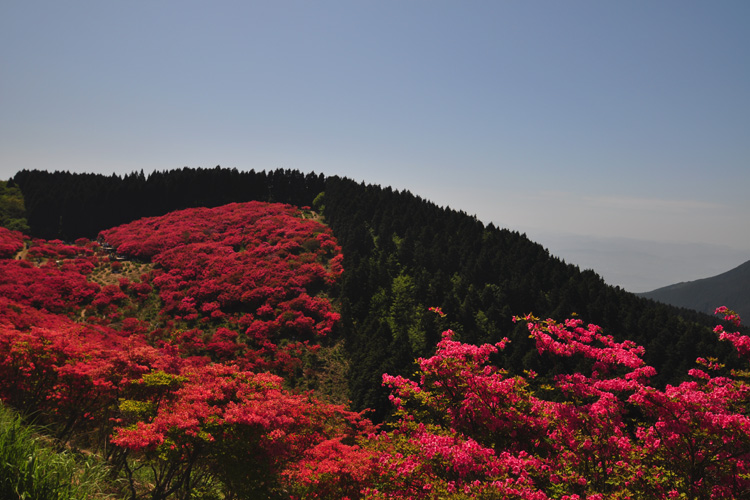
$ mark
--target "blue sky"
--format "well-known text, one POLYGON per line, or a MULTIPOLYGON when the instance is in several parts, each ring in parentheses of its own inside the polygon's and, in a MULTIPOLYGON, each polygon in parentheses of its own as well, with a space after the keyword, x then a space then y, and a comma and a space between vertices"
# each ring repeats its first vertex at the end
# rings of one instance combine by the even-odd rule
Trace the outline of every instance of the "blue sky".
POLYGON ((436 0, 324 1, 23 1, 0 0, 0 180, 23 168, 111 173, 219 166, 261 170, 286 168, 334 174, 414 192, 432 201, 477 215, 481 220, 524 232, 570 262, 597 270, 608 282, 636 291, 717 274, 750 259, 750 61, 750 4, 746 1, 446 1, 436 0))

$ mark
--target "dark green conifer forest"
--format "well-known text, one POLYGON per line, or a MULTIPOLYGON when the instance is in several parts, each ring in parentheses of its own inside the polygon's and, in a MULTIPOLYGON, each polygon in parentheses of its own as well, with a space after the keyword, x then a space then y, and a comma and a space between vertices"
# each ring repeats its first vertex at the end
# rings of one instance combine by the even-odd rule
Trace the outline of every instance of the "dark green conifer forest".
POLYGON ((349 396, 355 409, 372 408, 375 421, 386 418, 389 406, 381 380, 383 373, 409 376, 414 372, 414 359, 432 354, 442 331, 452 328, 460 341, 471 343, 496 342, 506 336, 512 341, 496 362, 517 373, 529 368, 545 376, 567 368, 556 364, 581 362, 574 358, 545 363, 537 358, 525 326, 513 324, 512 317, 532 312, 537 316, 563 319, 575 313, 585 321, 599 325, 619 340, 629 339, 646 347, 645 362, 658 370, 657 384, 679 383, 698 355, 717 357, 731 367, 735 360, 729 345, 719 343, 712 330, 717 318, 656 303, 607 284, 594 272, 563 262, 522 234, 482 222, 462 211, 441 207, 410 192, 356 182, 346 178, 290 170, 242 171, 218 167, 211 169, 187 168, 144 175, 143 171, 123 176, 21 170, 7 185, 22 192, 28 223, 27 234, 36 237, 72 241, 80 237, 95 238, 99 231, 147 216, 161 215, 179 209, 255 200, 313 207, 333 231, 343 250, 345 272, 333 296, 343 315, 334 339, 344 338, 349 364, 349 396), (448 315, 443 318, 426 312, 430 306, 440 307, 448 315))

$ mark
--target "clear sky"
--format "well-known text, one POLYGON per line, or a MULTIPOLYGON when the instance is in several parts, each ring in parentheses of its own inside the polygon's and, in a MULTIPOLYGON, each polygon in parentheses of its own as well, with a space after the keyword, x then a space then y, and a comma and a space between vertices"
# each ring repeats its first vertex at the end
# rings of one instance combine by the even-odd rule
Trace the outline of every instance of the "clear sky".
POLYGON ((219 166, 261 170, 287 168, 333 174, 410 191, 441 205, 476 214, 481 220, 524 232, 570 262, 597 270, 607 281, 635 292, 719 273, 750 259, 750 1, 580 1, 490 0, 202 1, 0 0, 0 180, 23 168, 111 173, 219 166))

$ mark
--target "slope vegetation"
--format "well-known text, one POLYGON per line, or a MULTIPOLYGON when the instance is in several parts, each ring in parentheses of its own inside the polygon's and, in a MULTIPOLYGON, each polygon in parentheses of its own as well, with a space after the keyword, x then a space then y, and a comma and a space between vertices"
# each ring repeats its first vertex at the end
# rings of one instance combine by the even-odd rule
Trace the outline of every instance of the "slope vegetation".
MULTIPOLYGON (((478 283, 496 294, 525 291, 521 277, 528 264, 488 256, 487 270, 507 270, 508 284, 479 272, 464 278, 456 272, 442 283, 447 291, 439 295, 418 263, 433 255, 429 270, 474 268, 475 253, 449 238, 447 257, 418 248, 423 234, 412 238, 372 216, 382 227, 364 226, 366 239, 352 239, 354 275, 362 277, 369 311, 355 298, 356 281, 342 273, 340 244, 312 211, 275 203, 250 202, 177 211, 101 231, 98 241, 81 238, 70 245, 59 240, 28 239, 16 231, 0 230, 0 400, 48 428, 50 447, 43 449, 15 439, 29 428, 0 422, 1 488, 7 498, 126 498, 130 500, 351 499, 374 500, 506 498, 519 500, 633 498, 745 498, 750 490, 750 388, 744 373, 730 370, 711 358, 696 359, 679 385, 655 386, 656 370, 644 361, 644 348, 631 340, 621 341, 576 317, 558 321, 526 315, 509 317, 510 328, 501 322, 508 310, 481 309, 492 301, 471 289, 478 283), (331 386, 315 383, 335 373, 343 337, 352 365, 348 375, 361 385, 382 360, 395 370, 380 374, 378 383, 393 411, 380 428, 321 389, 331 386), (434 297, 471 321, 463 326, 437 305, 422 311, 422 297, 434 297), (386 347, 423 355, 410 364, 397 352, 386 358, 366 334, 386 347), (97 461, 63 459, 69 448, 78 448, 97 461), (513 366, 518 354, 505 355, 526 340, 520 369, 513 366), (338 315, 332 296, 339 297, 344 315, 338 315), (459 292, 474 303, 457 303, 459 292), (527 366, 547 367, 543 373, 527 366)), ((516 234, 485 227, 470 217, 412 201, 411 195, 396 192, 391 204, 419 218, 422 209, 471 243, 476 230, 490 250, 519 246, 539 270, 548 265, 544 250, 516 234)), ((721 308, 726 323, 712 332, 748 368, 750 337, 740 334, 737 314, 721 308)), ((527 293, 527 302, 503 301, 510 309, 534 302, 542 308, 555 291, 544 287, 559 280, 540 271, 526 286, 541 286, 542 294, 527 293)), ((353 189, 354 184, 331 182, 316 201, 339 225, 348 211, 336 212, 336 189, 353 189)), ((364 202, 377 200, 378 190, 366 188, 358 193, 364 202)), ((556 269, 564 275, 571 268, 558 262, 556 269)))
POLYGON ((416 358, 433 354, 443 328, 452 328, 460 340, 474 344, 493 343, 506 336, 512 341, 498 356, 504 366, 519 372, 529 368, 547 376, 566 369, 573 361, 539 362, 525 328, 512 321, 513 316, 533 312, 540 317, 563 318, 573 314, 599 325, 619 340, 630 339, 646 347, 645 361, 656 368, 655 384, 680 383, 697 356, 715 356, 732 366, 738 363, 731 349, 713 335, 714 318, 694 311, 663 305, 607 285, 594 271, 584 271, 555 257, 522 234, 483 223, 469 214, 433 203, 405 191, 360 183, 344 178, 286 170, 255 172, 217 167, 212 169, 183 169, 149 174, 135 173, 123 177, 60 172, 20 171, 12 180, 23 192, 32 234, 48 238, 96 237, 99 231, 146 216, 157 216, 186 207, 210 207, 252 200, 310 206, 323 215, 343 251, 343 274, 329 294, 340 303, 341 320, 338 326, 351 367, 348 396, 357 409, 373 408, 375 420, 383 420, 391 410, 387 391, 381 384, 381 374, 410 375, 416 358), (430 307, 441 307, 448 317, 439 321, 426 310, 430 307))
MULTIPOLYGON (((224 498, 222 491, 248 498, 275 496, 283 471, 301 459, 305 451, 331 439, 351 438, 371 425, 340 405, 327 402, 337 396, 291 391, 310 366, 325 368, 323 345, 339 317, 325 293, 341 274, 340 249, 329 229, 289 205, 250 202, 207 209, 190 209, 136 221, 101 233, 99 242, 81 238, 71 245, 58 240, 26 239, 18 232, 0 228, 0 399, 26 415, 33 415, 50 430, 60 446, 69 443, 102 455, 110 464, 112 476, 126 483, 132 498, 194 498, 194 490, 203 491, 207 498, 224 498), (144 272, 135 278, 133 268, 144 272)), ((304 378, 306 387, 314 388, 315 375, 304 378)), ((31 494, 37 482, 17 494, 31 494)))

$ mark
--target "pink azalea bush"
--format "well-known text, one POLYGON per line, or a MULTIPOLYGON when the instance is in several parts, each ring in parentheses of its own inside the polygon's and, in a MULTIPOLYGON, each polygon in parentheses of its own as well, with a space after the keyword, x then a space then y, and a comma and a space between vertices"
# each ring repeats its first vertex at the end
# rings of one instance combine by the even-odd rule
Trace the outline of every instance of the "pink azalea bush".
MULTIPOLYGON (((591 368, 585 373, 560 373, 549 383, 538 382, 535 374, 512 375, 491 363, 490 357, 505 346, 507 339, 493 345, 472 346, 456 342, 451 331, 445 333, 433 357, 418 360, 419 380, 383 375, 384 383, 393 389, 391 398, 399 417, 398 425, 373 439, 368 447, 378 453, 362 493, 363 498, 515 498, 523 499, 686 498, 745 498, 750 490, 750 388, 741 374, 714 374, 722 369, 717 363, 699 360, 703 367, 691 370, 689 381, 660 390, 648 384, 655 371, 642 361, 644 350, 630 341, 617 342, 594 325, 584 325, 580 319, 542 321, 530 315, 516 320, 525 321, 540 354, 587 359, 591 368)), ((748 337, 716 327, 720 337, 734 343, 739 355, 747 359, 748 337)), ((726 319, 739 326, 739 317, 725 308, 717 309, 726 319)))

